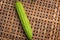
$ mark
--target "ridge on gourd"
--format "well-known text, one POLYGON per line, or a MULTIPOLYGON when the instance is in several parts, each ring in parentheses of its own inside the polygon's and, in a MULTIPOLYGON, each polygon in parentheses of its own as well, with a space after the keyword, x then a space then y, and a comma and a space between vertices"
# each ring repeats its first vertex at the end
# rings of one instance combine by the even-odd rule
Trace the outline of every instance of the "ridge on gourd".
POLYGON ((33 36, 31 26, 28 19, 25 11, 21 2, 17 1, 15 4, 15 7, 17 11, 19 18, 22 24, 22 26, 26 35, 27 36, 29 40, 32 40, 32 34, 33 36))

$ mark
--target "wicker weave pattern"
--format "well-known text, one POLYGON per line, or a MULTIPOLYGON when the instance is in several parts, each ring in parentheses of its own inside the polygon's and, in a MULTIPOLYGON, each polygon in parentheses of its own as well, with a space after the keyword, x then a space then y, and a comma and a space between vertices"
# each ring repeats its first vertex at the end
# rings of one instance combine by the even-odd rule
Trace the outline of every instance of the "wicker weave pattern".
MULTIPOLYGON (((31 0, 30 1, 28 0, 18 0, 22 2, 26 11, 29 21, 30 21, 33 32, 33 39, 31 40, 60 40, 60 0, 32 0, 32 3, 31 0)), ((0 40, 27 40, 27 38, 22 28, 21 22, 20 22, 17 14, 15 9, 14 5, 16 1, 14 0, 0 0, 0 40)))

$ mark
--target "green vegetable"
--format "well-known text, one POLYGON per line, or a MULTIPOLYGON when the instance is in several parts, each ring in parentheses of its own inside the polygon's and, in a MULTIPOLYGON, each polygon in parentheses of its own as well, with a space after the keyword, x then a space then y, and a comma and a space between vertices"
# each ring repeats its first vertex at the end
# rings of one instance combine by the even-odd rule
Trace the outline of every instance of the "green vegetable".
POLYGON ((21 2, 17 1, 15 4, 15 7, 19 16, 19 18, 22 24, 23 30, 24 28, 25 33, 29 40, 32 40, 32 31, 31 26, 28 19, 25 11, 21 2))

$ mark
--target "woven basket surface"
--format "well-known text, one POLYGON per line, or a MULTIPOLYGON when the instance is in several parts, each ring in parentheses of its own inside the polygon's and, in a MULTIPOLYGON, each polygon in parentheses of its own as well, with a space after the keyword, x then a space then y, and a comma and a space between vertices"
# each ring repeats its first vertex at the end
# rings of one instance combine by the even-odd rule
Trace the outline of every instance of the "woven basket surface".
MULTIPOLYGON (((33 35, 32 40, 60 40, 60 0, 20 0, 18 1, 22 2, 23 5, 26 12, 26 14, 30 22, 32 30, 33 30, 33 35)), ((24 32, 20 21, 16 11, 15 8, 15 4, 16 0, 0 0, 0 40, 28 40, 24 32)))

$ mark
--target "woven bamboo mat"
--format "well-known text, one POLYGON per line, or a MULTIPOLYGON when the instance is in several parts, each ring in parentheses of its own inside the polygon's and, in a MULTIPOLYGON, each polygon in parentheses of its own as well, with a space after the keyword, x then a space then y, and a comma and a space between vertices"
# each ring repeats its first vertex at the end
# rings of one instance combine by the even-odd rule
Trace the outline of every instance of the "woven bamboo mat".
MULTIPOLYGON (((18 0, 22 2, 24 7, 26 11, 26 13, 30 22, 33 32, 33 36, 32 40, 60 40, 60 0, 31 0, 33 1, 29 0, 18 0)), ((16 12, 14 4, 15 4, 15 0, 0 0, 0 40, 28 40, 24 32, 20 21, 19 22, 19 18, 16 12)))

